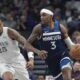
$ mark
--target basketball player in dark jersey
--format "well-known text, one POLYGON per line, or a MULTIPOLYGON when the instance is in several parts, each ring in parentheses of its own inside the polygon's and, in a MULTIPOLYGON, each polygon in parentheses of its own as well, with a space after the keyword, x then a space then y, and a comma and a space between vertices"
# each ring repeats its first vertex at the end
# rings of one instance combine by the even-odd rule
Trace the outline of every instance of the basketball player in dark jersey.
POLYGON ((67 31, 65 27, 56 20, 53 21, 53 17, 54 13, 50 10, 46 9, 42 9, 40 12, 41 23, 37 24, 34 28, 29 38, 28 39, 29 42, 32 43, 37 39, 39 39, 40 47, 40 49, 44 50, 48 52, 47 55, 46 57, 46 55, 38 54, 38 56, 45 60, 48 66, 50 73, 53 75, 54 79, 55 80, 71 80, 71 73, 72 69, 71 64, 71 58, 70 60, 67 47, 70 48, 73 44, 74 46, 74 44, 69 37, 67 33, 67 31))

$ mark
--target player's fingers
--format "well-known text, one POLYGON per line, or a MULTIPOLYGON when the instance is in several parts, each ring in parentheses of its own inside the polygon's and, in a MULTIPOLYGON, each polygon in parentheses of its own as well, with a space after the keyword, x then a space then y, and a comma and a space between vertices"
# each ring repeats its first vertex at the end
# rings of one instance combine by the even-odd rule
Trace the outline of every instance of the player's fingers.
POLYGON ((31 66, 29 66, 28 69, 31 70, 34 68, 31 66))
POLYGON ((33 69, 33 65, 29 64, 27 66, 28 69, 33 69))
POLYGON ((29 66, 28 62, 26 65, 27 69, 29 66))
POLYGON ((48 52, 44 50, 43 51, 42 49, 43 53, 47 54, 48 52))
POLYGON ((42 53, 42 59, 46 59, 47 55, 45 52, 43 55, 42 53))
POLYGON ((30 65, 27 61, 27 67, 31 66, 30 65))

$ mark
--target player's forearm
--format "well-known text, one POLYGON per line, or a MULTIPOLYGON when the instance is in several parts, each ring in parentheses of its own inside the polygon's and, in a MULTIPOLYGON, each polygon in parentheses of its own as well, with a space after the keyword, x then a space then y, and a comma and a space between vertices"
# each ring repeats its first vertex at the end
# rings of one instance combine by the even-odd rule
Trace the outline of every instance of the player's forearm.
POLYGON ((26 40, 26 44, 24 48, 26 48, 27 51, 31 51, 37 54, 40 53, 40 50, 39 50, 35 48, 27 41, 26 40))
POLYGON ((24 38, 20 38, 19 41, 20 44, 24 47, 24 46, 26 43, 26 39, 24 38))

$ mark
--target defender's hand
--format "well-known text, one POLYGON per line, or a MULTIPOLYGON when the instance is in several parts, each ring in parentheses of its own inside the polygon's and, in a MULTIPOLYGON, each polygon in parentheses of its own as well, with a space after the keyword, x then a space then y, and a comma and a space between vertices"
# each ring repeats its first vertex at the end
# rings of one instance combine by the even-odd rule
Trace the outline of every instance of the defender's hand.
POLYGON ((31 70, 34 68, 34 61, 35 60, 31 59, 27 62, 27 67, 30 71, 31 70))
POLYGON ((46 59, 47 55, 48 52, 44 50, 41 50, 38 54, 38 56, 42 59, 46 59))

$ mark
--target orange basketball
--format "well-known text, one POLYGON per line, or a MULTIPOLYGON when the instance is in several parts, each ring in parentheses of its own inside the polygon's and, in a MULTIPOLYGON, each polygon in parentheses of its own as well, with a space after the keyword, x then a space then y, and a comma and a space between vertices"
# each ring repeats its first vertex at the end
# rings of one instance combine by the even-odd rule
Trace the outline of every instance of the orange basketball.
POLYGON ((73 45, 70 49, 70 53, 69 53, 72 58, 76 60, 80 60, 80 44, 77 44, 73 45))

